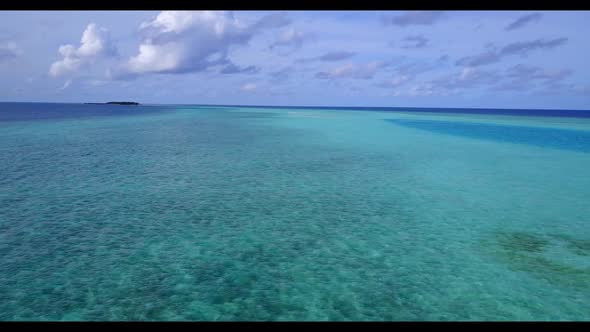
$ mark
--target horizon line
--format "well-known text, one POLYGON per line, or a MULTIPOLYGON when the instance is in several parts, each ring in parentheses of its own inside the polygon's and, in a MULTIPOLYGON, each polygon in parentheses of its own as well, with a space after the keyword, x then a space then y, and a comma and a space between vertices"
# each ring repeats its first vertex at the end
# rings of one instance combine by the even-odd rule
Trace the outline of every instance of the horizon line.
MULTIPOLYGON (((137 102, 141 105, 146 106, 154 105, 152 106, 172 106, 176 105, 199 106, 237 107, 254 107, 277 108, 320 108, 343 109, 433 109, 456 110, 528 110, 551 111, 575 111, 590 112, 590 108, 586 109, 566 108, 516 108, 494 107, 440 107, 418 106, 330 106, 308 105, 263 105, 241 104, 203 104, 181 103, 145 103, 137 102)), ((28 103, 51 104, 77 104, 84 105, 90 103, 105 104, 108 102, 61 102, 39 101, 0 101, 0 104, 5 103, 28 103)))

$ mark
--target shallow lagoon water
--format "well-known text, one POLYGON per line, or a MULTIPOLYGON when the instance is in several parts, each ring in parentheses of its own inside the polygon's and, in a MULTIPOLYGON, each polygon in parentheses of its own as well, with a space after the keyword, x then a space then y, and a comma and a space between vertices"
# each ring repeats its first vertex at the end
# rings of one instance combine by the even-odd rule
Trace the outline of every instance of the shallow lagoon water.
POLYGON ((590 315, 590 207, 586 200, 590 192, 590 154, 587 149, 590 119, 472 114, 348 111, 304 109, 213 107, 145 107, 121 114, 79 116, 76 112, 41 120, 21 119, 0 122, 0 281, 0 320, 588 320, 590 315), (576 139, 559 144, 547 132, 576 139), (527 128, 521 135, 504 127, 527 128))

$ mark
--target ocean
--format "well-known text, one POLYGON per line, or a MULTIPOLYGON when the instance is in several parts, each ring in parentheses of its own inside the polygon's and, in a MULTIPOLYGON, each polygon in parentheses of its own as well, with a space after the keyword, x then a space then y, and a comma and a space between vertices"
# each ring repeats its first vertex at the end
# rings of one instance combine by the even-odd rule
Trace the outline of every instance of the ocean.
POLYGON ((538 110, 282 107, 163 105, 134 106, 0 102, 0 321, 92 320, 301 321, 507 321, 590 320, 590 111, 538 110))

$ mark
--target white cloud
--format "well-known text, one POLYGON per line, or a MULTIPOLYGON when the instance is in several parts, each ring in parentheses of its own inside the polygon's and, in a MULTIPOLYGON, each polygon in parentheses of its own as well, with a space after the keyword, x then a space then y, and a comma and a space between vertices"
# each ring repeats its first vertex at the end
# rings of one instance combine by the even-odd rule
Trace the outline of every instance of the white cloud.
POLYGON ((256 91, 258 87, 257 84, 251 83, 246 83, 240 87, 240 90, 246 92, 252 92, 256 91))
POLYGON ((275 28, 290 22, 282 16, 274 14, 263 17, 255 23, 248 26, 237 20, 231 12, 221 11, 162 11, 155 18, 140 25, 140 30, 145 34, 143 40, 139 46, 138 54, 131 57, 118 69, 114 71, 114 76, 135 75, 149 73, 182 73, 203 71, 215 66, 236 66, 229 60, 228 55, 233 47, 247 44, 254 34, 262 29, 275 28))
POLYGON ((71 85, 72 81, 71 79, 69 80, 67 80, 62 87, 57 90, 62 91, 66 89, 71 85))
POLYGON ((49 75, 56 77, 75 72, 82 66, 93 61, 98 57, 112 55, 116 53, 115 48, 110 39, 109 33, 107 29, 98 27, 96 24, 92 23, 87 26, 82 35, 79 47, 77 49, 74 45, 68 44, 60 46, 58 51, 64 59, 55 62, 50 66, 49 75))
POLYGON ((463 81, 468 80, 473 78, 477 76, 478 71, 474 70, 476 69, 472 67, 467 67, 463 68, 459 76, 459 80, 463 81))
POLYGON ((14 59, 15 58, 22 53, 22 52, 15 42, 11 41, 7 41, 3 42, 0 41, 0 62, 6 60, 14 59))

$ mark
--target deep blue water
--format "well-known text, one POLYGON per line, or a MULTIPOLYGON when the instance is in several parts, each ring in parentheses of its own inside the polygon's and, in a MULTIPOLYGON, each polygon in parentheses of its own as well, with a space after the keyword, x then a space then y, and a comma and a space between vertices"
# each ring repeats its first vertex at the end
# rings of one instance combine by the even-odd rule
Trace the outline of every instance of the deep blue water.
POLYGON ((438 113, 463 114, 501 115, 526 116, 560 117, 575 118, 590 118, 590 110, 535 109, 507 109, 485 108, 428 108, 406 107, 333 107, 311 106, 256 106, 250 105, 246 106, 236 105, 201 105, 204 106, 218 106, 244 108, 283 109, 310 109, 332 111, 363 111, 396 112, 438 113))
POLYGON ((164 106, 149 106, 141 105, 137 106, 119 105, 79 104, 55 103, 18 103, 0 103, 0 122, 7 121, 49 120, 54 120, 72 118, 79 118, 132 115, 137 115, 158 112, 165 108, 164 106))
POLYGON ((590 152, 590 131, 522 126, 479 123, 472 123, 445 121, 429 120, 386 119, 384 120, 402 126, 450 135, 512 143, 527 144, 541 147, 561 149, 582 152, 590 152))
POLYGON ((38 120, 94 117, 98 116, 135 115, 157 112, 167 109, 184 106, 205 108, 210 107, 224 107, 240 109, 258 108, 265 109, 294 109, 301 110, 312 109, 328 111, 356 111, 401 112, 434 113, 465 114, 498 115, 531 116, 577 118, 590 118, 590 111, 582 110, 559 110, 525 109, 447 108, 384 107, 321 107, 293 106, 255 106, 249 105, 245 106, 235 105, 141 105, 137 106, 115 105, 82 104, 72 103, 36 103, 0 102, 0 121, 15 121, 38 120))

